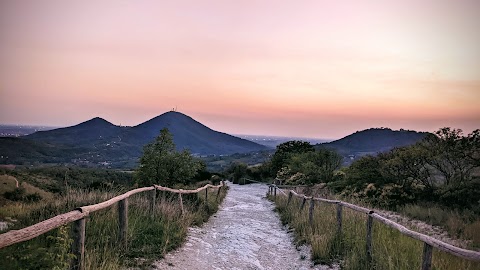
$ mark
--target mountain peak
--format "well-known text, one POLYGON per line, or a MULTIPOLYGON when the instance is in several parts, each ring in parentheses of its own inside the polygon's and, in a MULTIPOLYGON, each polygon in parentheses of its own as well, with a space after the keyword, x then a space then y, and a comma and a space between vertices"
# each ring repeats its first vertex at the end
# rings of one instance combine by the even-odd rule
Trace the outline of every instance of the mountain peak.
POLYGON ((161 129, 166 128, 171 132, 178 150, 188 149, 195 154, 225 154, 242 153, 267 149, 267 147, 220 132, 215 131, 206 126, 187 115, 176 111, 169 111, 136 126, 132 127, 131 132, 136 134, 135 137, 143 144, 150 142, 158 135, 161 129))
POLYGON ((115 126, 110 122, 102 118, 98 117, 95 117, 91 119, 81 123, 75 126, 86 126, 84 125, 93 126, 115 126))
POLYGON ((179 112, 173 111, 169 111, 136 126, 132 127, 121 127, 113 124, 100 117, 96 117, 71 127, 67 127, 43 132, 38 132, 27 136, 27 138, 45 142, 88 148, 94 151, 101 149, 110 151, 112 147, 119 151, 131 152, 127 155, 140 155, 143 146, 152 141, 158 136, 161 129, 168 128, 173 137, 178 150, 188 149, 194 154, 202 155, 243 153, 267 149, 267 147, 223 133, 215 131, 198 122, 189 116, 179 112))

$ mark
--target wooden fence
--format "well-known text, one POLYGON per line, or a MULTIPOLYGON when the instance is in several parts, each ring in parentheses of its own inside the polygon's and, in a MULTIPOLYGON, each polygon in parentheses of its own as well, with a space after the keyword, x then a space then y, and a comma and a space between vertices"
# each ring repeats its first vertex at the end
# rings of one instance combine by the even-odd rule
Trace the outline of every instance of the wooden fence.
POLYGON ((178 194, 182 212, 184 213, 182 194, 189 194, 198 193, 205 190, 206 202, 208 198, 208 188, 219 189, 216 195, 218 199, 222 187, 224 187, 223 180, 221 184, 216 186, 209 184, 197 189, 193 190, 173 189, 166 187, 155 185, 149 187, 145 187, 132 190, 103 202, 97 204, 80 207, 72 211, 54 217, 22 229, 18 230, 11 230, 0 235, 0 248, 2 248, 32 239, 54 229, 69 223, 74 222, 73 230, 74 236, 74 241, 72 247, 75 258, 72 264, 72 269, 84 269, 84 256, 85 234, 86 217, 91 213, 109 207, 118 202, 119 220, 119 229, 120 241, 122 245, 127 246, 128 210, 128 198, 135 194, 145 192, 150 192, 150 202, 149 209, 153 216, 155 206, 157 190, 170 192, 178 194))
POLYGON ((424 243, 422 262, 422 270, 431 270, 432 255, 433 247, 453 255, 459 257, 472 261, 480 262, 480 252, 460 248, 441 241, 426 235, 410 230, 403 226, 378 214, 373 210, 338 200, 332 200, 310 196, 310 198, 302 194, 299 194, 292 190, 290 190, 286 193, 277 186, 275 185, 269 185, 268 194, 276 199, 278 189, 283 195, 288 196, 287 205, 288 207, 293 196, 303 199, 299 209, 301 210, 305 207, 306 201, 310 200, 309 211, 309 221, 311 225, 313 222, 313 212, 315 201, 336 205, 337 233, 341 235, 342 227, 342 211, 344 207, 366 214, 367 219, 366 220, 366 252, 367 260, 371 261, 372 257, 372 224, 374 219, 388 226, 397 230, 402 234, 421 241, 424 243))

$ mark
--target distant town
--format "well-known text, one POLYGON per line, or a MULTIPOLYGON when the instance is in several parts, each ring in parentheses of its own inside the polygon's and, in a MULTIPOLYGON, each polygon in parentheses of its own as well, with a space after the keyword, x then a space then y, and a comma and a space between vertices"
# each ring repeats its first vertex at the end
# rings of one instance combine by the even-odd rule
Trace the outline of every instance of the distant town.
POLYGON ((54 129, 59 127, 41 126, 17 125, 0 125, 0 137, 16 137, 28 135, 38 131, 42 131, 54 129))

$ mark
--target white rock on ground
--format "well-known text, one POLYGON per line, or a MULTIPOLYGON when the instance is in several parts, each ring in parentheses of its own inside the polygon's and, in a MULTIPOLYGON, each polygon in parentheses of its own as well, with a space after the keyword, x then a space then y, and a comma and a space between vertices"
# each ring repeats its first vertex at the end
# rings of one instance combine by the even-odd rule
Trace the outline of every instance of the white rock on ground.
POLYGON ((259 184, 249 185, 231 185, 228 194, 217 213, 205 224, 200 228, 196 227, 190 229, 187 241, 181 248, 166 255, 164 259, 154 262, 153 269, 269 269, 332 269, 327 266, 312 266, 310 259, 309 248, 303 247, 297 250, 292 242, 292 235, 287 232, 286 228, 281 225, 278 214, 273 211, 274 205, 265 198, 267 186, 259 184))

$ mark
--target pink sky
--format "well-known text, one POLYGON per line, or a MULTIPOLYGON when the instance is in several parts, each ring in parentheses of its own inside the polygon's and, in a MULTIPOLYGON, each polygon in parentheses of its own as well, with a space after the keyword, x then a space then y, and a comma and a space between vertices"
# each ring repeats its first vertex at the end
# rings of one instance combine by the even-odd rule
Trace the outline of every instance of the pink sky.
POLYGON ((115 124, 136 125, 169 110, 173 107, 216 130, 229 133, 328 138, 339 138, 355 131, 372 127, 384 127, 433 131, 445 126, 461 128, 467 133, 480 126, 480 1, 471 0, 451 1, 444 0, 298 1, 78 1, 29 1, 1 0, 0 5, 0 123, 68 126, 99 116, 115 124))

